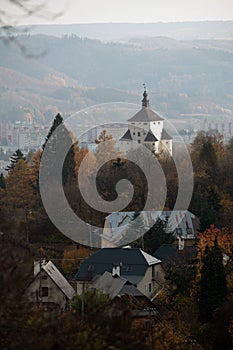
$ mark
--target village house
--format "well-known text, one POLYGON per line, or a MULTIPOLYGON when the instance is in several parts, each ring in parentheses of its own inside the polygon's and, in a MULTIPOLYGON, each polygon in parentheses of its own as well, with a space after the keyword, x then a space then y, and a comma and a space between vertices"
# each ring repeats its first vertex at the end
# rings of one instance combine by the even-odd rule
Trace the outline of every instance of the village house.
MULTIPOLYGON (((167 220, 167 231, 174 233, 174 239, 177 240, 180 236, 184 239, 186 245, 192 245, 196 238, 198 234, 199 222, 198 218, 192 213, 188 211, 176 210, 178 211, 141 211, 140 216, 144 224, 145 232, 151 228, 156 222, 159 218, 163 220, 167 220)), ((117 247, 121 245, 121 241, 128 229, 130 224, 134 218, 135 212, 131 211, 132 212, 114 212, 109 215, 105 218, 105 222, 103 232, 101 236, 101 247, 104 248, 117 247)))
POLYGON ((27 295, 28 299, 32 302, 37 303, 42 306, 46 310, 54 310, 65 311, 69 310, 70 306, 70 302, 75 295, 75 291, 65 278, 57 268, 51 261, 47 262, 43 260, 39 261, 34 261, 34 278, 29 286, 27 291, 27 295))
POLYGON ((123 309, 124 311, 125 307, 131 308, 130 309, 133 317, 145 317, 158 316, 158 312, 155 307, 151 300, 147 297, 141 292, 130 282, 126 279, 116 274, 114 276, 110 273, 106 271, 103 275, 100 276, 95 279, 89 288, 92 291, 100 291, 109 296, 111 304, 115 306, 119 311, 123 309))
POLYGON ((164 273, 161 265, 161 261, 150 255, 138 248, 124 247, 126 248, 105 248, 100 250, 86 259, 81 265, 75 276, 75 280, 77 281, 77 294, 81 294, 93 284, 97 277, 102 276, 106 271, 112 274, 113 276, 117 275, 128 281, 140 291, 144 295, 151 299, 161 289, 164 283, 164 273))

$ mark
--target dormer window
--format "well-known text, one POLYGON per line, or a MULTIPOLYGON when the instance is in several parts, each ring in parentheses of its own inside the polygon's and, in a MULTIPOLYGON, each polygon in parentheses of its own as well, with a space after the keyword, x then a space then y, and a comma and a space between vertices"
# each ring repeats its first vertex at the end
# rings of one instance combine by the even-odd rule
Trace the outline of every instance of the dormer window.
POLYGON ((87 271, 90 272, 94 270, 94 265, 89 265, 87 271))

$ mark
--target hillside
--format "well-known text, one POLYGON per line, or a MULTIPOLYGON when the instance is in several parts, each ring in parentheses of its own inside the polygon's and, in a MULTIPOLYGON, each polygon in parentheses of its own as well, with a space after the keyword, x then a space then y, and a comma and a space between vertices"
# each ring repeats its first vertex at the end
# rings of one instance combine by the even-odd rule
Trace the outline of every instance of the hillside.
POLYGON ((26 30, 30 33, 35 34, 44 34, 59 37, 72 34, 82 37, 86 37, 106 41, 127 41, 133 37, 151 37, 160 36, 173 38, 179 40, 215 39, 232 38, 233 36, 233 21, 196 21, 194 22, 174 22, 140 23, 99 23, 77 24, 49 25, 37 25, 22 27, 17 27, 21 30, 26 30))
POLYGON ((125 43, 106 43, 96 40, 85 39, 74 36, 64 36, 60 38, 44 35, 23 35, 16 38, 16 43, 25 48, 23 51, 13 43, 7 45, 0 39, 0 120, 24 118, 23 108, 29 108, 36 119, 51 119, 55 111, 59 110, 66 116, 84 107, 99 103, 117 101, 139 103, 143 82, 147 83, 152 107, 171 118, 178 118, 182 115, 203 114, 232 116, 233 110, 233 40, 201 40, 187 41, 161 37, 141 38, 136 37, 125 43))

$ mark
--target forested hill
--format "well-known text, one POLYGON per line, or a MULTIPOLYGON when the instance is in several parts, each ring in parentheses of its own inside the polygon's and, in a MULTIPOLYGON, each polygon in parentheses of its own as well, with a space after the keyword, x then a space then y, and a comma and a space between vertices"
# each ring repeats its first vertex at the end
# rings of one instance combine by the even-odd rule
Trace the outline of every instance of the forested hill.
POLYGON ((12 120, 24 118, 24 109, 28 108, 36 119, 51 119, 57 110, 66 115, 92 104, 114 101, 122 101, 140 103, 143 82, 147 83, 152 107, 170 118, 178 118, 181 114, 226 115, 232 115, 233 107, 233 40, 202 40, 184 41, 161 37, 145 38, 135 37, 124 43, 113 42, 109 43, 78 37, 74 35, 59 37, 44 35, 20 35, 11 43, 0 40, 0 120, 12 120))

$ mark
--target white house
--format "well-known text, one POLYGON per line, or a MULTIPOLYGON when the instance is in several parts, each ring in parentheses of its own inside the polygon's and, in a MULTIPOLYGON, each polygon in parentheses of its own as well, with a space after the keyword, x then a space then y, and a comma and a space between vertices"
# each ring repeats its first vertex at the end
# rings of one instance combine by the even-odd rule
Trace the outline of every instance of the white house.
POLYGON ((148 95, 146 89, 143 94, 142 106, 141 110, 128 120, 128 129, 125 133, 120 140, 119 145, 121 151, 126 152, 135 146, 132 141, 134 141, 145 146, 151 150, 155 154, 167 153, 172 155, 172 138, 167 132, 164 128, 164 120, 158 113, 153 111, 149 106, 149 102, 148 95))
MULTIPOLYGON (((175 211, 145 211, 139 212, 145 228, 145 232, 149 230, 153 226, 157 220, 159 218, 163 220, 168 220, 167 230, 174 233, 174 238, 183 237, 186 241, 195 239, 197 235, 198 227, 198 218, 192 213, 188 211, 180 210, 175 211)), ((104 248, 116 247, 120 245, 121 240, 127 231, 128 228, 134 217, 135 212, 132 211, 128 212, 114 212, 109 215, 105 218, 105 222, 103 232, 101 236, 101 247, 104 248)))
MULTIPOLYGON (((164 284, 164 273, 161 262, 160 260, 150 255, 138 248, 130 248, 127 247, 123 248, 105 248, 100 250, 86 259, 81 265, 75 276, 75 280, 77 281, 77 293, 82 294, 87 289, 96 285, 95 281, 99 277, 103 275, 106 271, 110 273, 114 276, 117 275, 128 281, 142 293, 149 298, 152 298, 155 294, 159 292, 164 284)), ((109 286, 111 290, 114 286, 109 286)))

